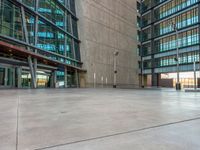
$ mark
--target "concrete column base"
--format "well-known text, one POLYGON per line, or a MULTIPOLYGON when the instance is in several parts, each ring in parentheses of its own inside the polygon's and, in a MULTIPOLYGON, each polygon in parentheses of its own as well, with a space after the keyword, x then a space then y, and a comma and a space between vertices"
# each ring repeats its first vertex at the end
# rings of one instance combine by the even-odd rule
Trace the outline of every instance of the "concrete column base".
POLYGON ((181 83, 176 83, 176 90, 181 90, 181 83))

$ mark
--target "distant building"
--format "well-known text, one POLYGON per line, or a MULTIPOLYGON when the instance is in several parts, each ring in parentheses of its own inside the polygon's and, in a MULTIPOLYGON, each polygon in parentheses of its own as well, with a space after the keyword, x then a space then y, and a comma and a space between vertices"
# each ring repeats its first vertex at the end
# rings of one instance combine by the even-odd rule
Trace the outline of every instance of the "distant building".
MULTIPOLYGON (((194 85, 193 73, 192 73, 194 60, 197 64, 195 69, 199 70, 199 65, 200 45, 199 41, 200 37, 199 31, 200 15, 200 4, 199 0, 143 0, 137 2, 138 10, 140 14, 137 19, 139 24, 142 30, 138 31, 140 37, 141 45, 137 46, 140 50, 142 58, 140 65, 142 69, 142 73, 144 77, 144 83, 153 86, 175 86, 176 80, 177 82, 176 73, 177 69, 176 64, 176 50, 177 44, 179 48, 180 58, 179 57, 180 68, 180 81, 184 87, 194 85), (178 31, 178 44, 176 42, 176 33, 174 27, 171 25, 174 24, 178 31)), ((198 78, 200 77, 198 72, 197 74, 198 78)))
POLYGON ((84 84, 87 87, 112 87, 114 79, 114 57, 116 57, 117 79, 116 79, 118 87, 139 87, 138 70, 138 59, 139 61, 137 46, 138 41, 137 40, 137 5, 136 7, 137 2, 134 0, 76 0, 77 11, 77 15, 79 19, 78 23, 79 27, 79 32, 81 43, 80 47, 81 51, 81 56, 83 63, 83 68, 88 71, 84 76, 84 78, 80 78, 80 82, 84 84), (114 52, 119 52, 118 56, 114 56, 114 52))

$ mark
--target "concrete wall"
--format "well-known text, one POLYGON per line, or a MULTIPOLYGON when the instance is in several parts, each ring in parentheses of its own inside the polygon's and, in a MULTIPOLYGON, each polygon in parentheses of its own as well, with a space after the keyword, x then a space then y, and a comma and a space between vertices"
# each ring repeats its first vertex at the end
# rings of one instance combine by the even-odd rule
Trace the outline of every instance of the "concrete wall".
MULTIPOLYGON (((106 87, 106 80, 107 82, 107 86, 113 86, 113 62, 114 54, 113 54, 116 50, 119 51, 119 55, 117 59, 117 68, 118 72, 117 77, 117 83, 122 85, 129 86, 139 86, 138 67, 137 40, 136 9, 136 0, 76 0, 77 17, 79 18, 78 24, 79 28, 79 35, 81 42, 80 48, 81 50, 81 58, 83 63, 83 68, 87 70, 85 77, 86 86, 90 87, 94 86, 94 72, 96 75, 96 80, 97 86, 102 86, 102 82, 106 87)), ((84 81, 83 79, 80 80, 84 81)))

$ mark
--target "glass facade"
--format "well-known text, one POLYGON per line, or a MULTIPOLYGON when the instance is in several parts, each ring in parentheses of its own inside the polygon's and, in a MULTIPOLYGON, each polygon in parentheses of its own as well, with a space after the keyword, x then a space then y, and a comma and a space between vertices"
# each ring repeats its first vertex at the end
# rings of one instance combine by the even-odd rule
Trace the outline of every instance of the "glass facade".
MULTIPOLYGON (((43 50, 52 52, 61 55, 74 59, 77 57, 78 61, 80 61, 80 56, 78 56, 79 53, 76 45, 79 43, 78 36, 77 23, 77 19, 74 15, 75 11, 74 0, 70 1, 44 0, 38 0, 38 7, 35 6, 35 1, 31 0, 23 0, 23 4, 25 4, 28 8, 25 7, 25 14, 26 26, 28 33, 29 40, 29 44, 33 45, 43 50), (66 6, 72 6, 71 10, 66 6), (72 54, 77 51, 78 54, 74 55, 72 54), (65 2, 70 4, 65 6, 65 2), (28 10, 30 7, 33 11, 28 10), (39 12, 39 16, 35 13, 39 12), (38 19, 36 23, 36 16, 38 19), (35 27, 37 26, 37 33, 35 27), (74 14, 70 14, 71 11, 74 14), (37 38, 37 41, 34 40, 37 38), (76 51, 75 49, 76 46, 76 51)), ((13 1, 7 0, 0 0, 1 7, 0 12, 1 19, 0 20, 0 34, 5 35, 18 40, 25 42, 24 31, 22 25, 22 15, 20 7, 22 7, 17 3, 13 3, 13 1)), ((58 61, 63 61, 62 59, 58 61)))
MULTIPOLYGON (((27 50, 31 51, 48 58, 54 61, 68 65, 73 68, 81 68, 81 62, 80 51, 78 35, 78 28, 77 24, 78 18, 76 17, 75 0, 15 0, 17 1, 9 0, 0 0, 0 33, 1 39, 9 38, 9 41, 5 40, 7 42, 11 43, 15 43, 21 47, 27 48, 27 46, 31 46, 27 50)), ((64 72, 63 67, 59 66, 60 71, 64 72)), ((24 75, 24 80, 29 78, 24 75)), ((42 81, 37 85, 43 85, 42 81)), ((49 78, 49 76, 44 76, 44 78, 49 78)), ((60 81, 60 77, 58 74, 58 78, 60 81)), ((42 76, 39 73, 38 77, 42 76)), ((26 81, 26 85, 28 85, 26 81)))
POLYGON ((199 16, 200 14, 200 5, 199 0, 142 0, 138 2, 138 11, 140 14, 137 19, 139 21, 138 24, 141 29, 138 36, 140 37, 140 55, 142 59, 143 68, 142 72, 148 74, 152 75, 152 80, 154 80, 154 74, 159 74, 161 69, 162 73, 167 72, 175 72, 174 68, 177 64, 177 46, 180 54, 178 60, 182 70, 179 71, 192 71, 193 67, 187 67, 190 66, 195 62, 199 63, 200 47, 200 24, 199 26, 200 20, 199 16))
MULTIPOLYGON (((178 40, 178 46, 179 48, 186 47, 194 45, 199 44, 199 28, 196 28, 192 29, 179 33, 178 40)), ((155 41, 154 44, 155 51, 156 53, 159 52, 163 52, 172 50, 176 49, 177 46, 176 35, 171 35, 173 36, 168 36, 155 41)))
POLYGON ((20 10, 21 9, 9 1, 7 0, 1 0, 1 4, 0 15, 1 16, 0 23, 0 33, 7 36, 11 37, 15 39, 17 39, 21 41, 24 41, 24 37, 22 25, 22 18, 20 10))

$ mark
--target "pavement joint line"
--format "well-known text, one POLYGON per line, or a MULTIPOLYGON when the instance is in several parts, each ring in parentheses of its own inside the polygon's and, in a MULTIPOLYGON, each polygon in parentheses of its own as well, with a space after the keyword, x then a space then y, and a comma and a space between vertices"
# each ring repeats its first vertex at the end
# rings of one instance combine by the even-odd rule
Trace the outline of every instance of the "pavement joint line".
POLYGON ((33 150, 42 150, 54 148, 64 146, 76 144, 85 142, 97 140, 102 139, 113 137, 121 135, 125 135, 127 134, 139 132, 147 130, 154 129, 158 128, 172 125, 179 124, 192 121, 199 120, 200 120, 200 116, 193 118, 179 121, 163 124, 153 126, 149 127, 146 127, 138 129, 128 131, 124 132, 115 133, 113 134, 107 135, 96 137, 80 140, 66 143, 55 145, 45 147, 41 148, 37 148, 33 150))
POLYGON ((19 110, 20 100, 20 96, 18 96, 17 107, 17 115, 16 128, 16 150, 18 150, 19 136, 19 110))

